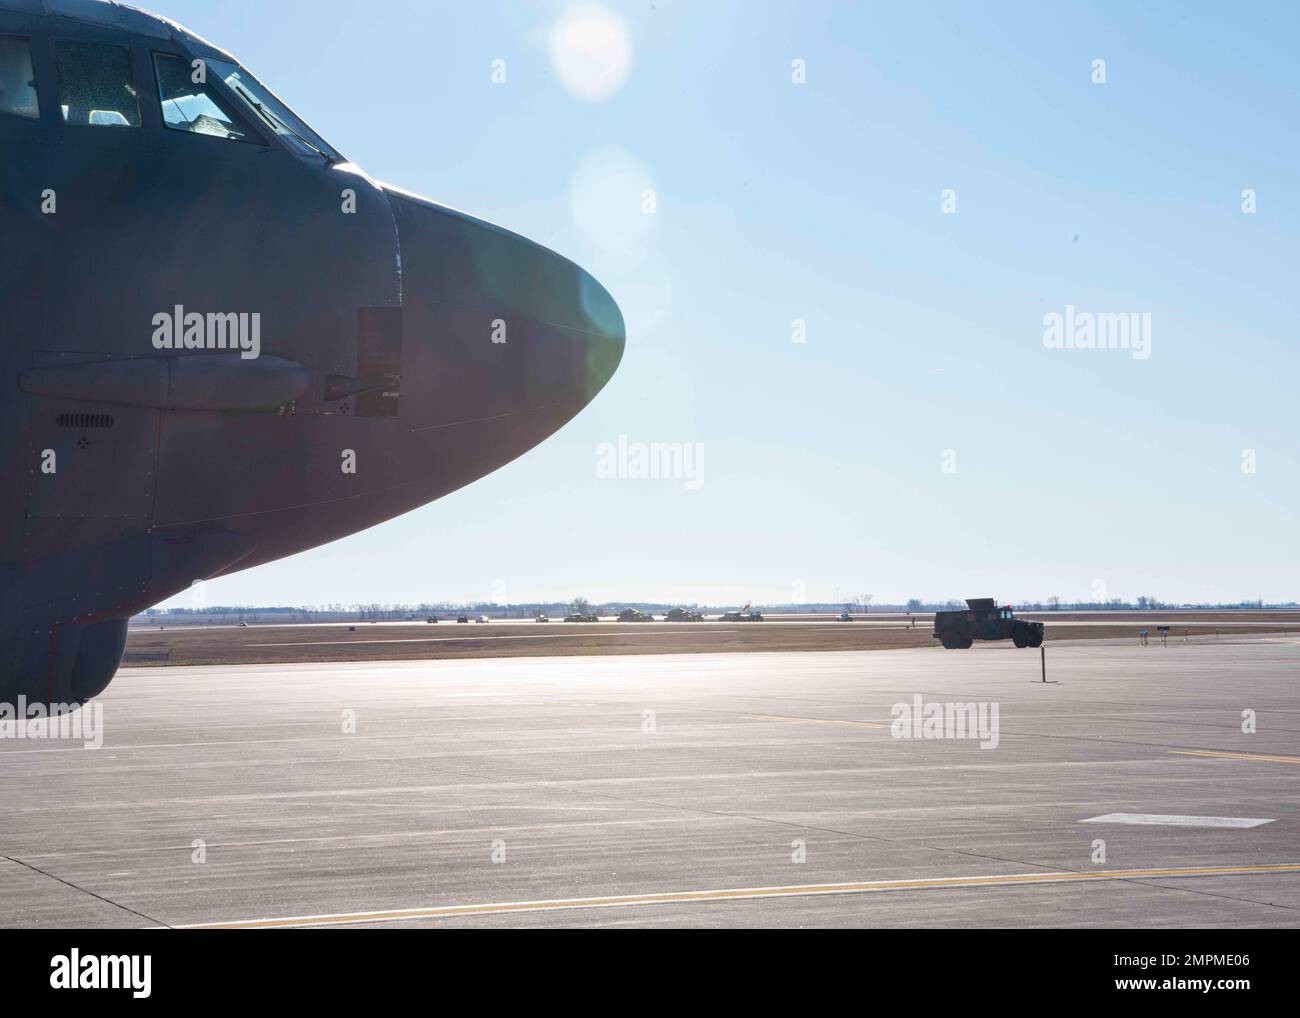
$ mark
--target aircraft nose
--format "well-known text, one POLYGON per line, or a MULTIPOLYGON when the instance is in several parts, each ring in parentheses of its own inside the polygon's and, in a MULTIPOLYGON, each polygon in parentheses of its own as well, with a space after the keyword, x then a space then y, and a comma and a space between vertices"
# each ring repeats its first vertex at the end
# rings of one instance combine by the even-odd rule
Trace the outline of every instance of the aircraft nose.
POLYGON ((468 425, 502 423, 494 432, 509 439, 508 458, 541 441, 583 409, 609 381, 621 361, 625 343, 624 319, 609 292, 590 274, 567 259, 531 241, 473 217, 400 192, 388 191, 398 228, 403 298, 402 327, 401 415, 415 431, 464 432, 468 425))

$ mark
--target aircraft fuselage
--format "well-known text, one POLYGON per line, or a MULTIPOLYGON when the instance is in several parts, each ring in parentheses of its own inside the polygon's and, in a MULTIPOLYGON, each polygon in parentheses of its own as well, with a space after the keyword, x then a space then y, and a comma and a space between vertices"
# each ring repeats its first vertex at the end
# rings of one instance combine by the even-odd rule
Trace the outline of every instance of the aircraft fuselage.
POLYGON ((617 368, 624 342, 622 317, 607 291, 574 263, 508 231, 373 180, 300 124, 232 57, 170 23, 120 6, 75 0, 0 0, 0 322, 0 452, 10 484, 0 502, 0 701, 83 702, 103 689, 120 661, 129 616, 202 580, 277 559, 374 525, 446 494, 510 461, 558 429, 586 405, 617 368))

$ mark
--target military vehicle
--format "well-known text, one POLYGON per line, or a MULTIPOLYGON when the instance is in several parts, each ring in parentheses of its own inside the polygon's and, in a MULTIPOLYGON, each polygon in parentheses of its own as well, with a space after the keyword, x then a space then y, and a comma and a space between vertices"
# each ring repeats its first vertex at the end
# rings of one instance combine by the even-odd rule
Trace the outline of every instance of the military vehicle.
POLYGON ((574 613, 565 616, 563 621, 567 623, 594 623, 599 621, 599 617, 595 614, 574 613))
POLYGON ((617 617, 617 621, 622 622, 654 622, 653 615, 643 613, 635 609, 628 608, 621 612, 617 617))
POLYGON ((936 611, 933 636, 940 641, 945 649, 968 649, 976 639, 985 641, 1011 639, 1018 648, 1041 646, 1044 638, 1044 627, 1042 623, 1015 618, 1010 606, 998 606, 993 598, 966 599, 967 610, 936 611))
POLYGON ((703 614, 679 607, 671 608, 666 614, 664 621, 669 622, 691 622, 704 620, 703 614))

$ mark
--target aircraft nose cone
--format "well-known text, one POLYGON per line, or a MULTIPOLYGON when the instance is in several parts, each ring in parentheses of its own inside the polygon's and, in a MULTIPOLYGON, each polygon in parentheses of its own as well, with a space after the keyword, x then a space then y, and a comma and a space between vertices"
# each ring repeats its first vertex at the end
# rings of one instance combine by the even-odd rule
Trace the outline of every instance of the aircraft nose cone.
POLYGON ((496 226, 414 196, 387 189, 399 231, 403 299, 401 415, 416 431, 466 432, 470 425, 511 422, 494 430, 515 455, 551 434, 585 407, 614 375, 625 348, 623 315, 607 290, 590 274, 567 259, 535 243, 496 226))
POLYGON ((587 379, 590 392, 588 400, 594 397, 612 377, 621 362, 626 342, 625 324, 621 311, 608 291, 590 274, 574 266, 579 275, 578 286, 580 301, 588 321, 587 360, 587 379))
MULTIPOLYGON (((623 315, 609 292, 589 273, 564 258, 532 244, 537 272, 529 290, 515 292, 525 312, 518 317, 518 324, 523 325, 529 348, 520 359, 537 361, 532 366, 532 380, 525 393, 526 402, 550 400, 576 401, 578 410, 590 403, 612 377, 622 360, 626 339, 623 315)), ((507 322, 504 345, 512 341, 507 322)))

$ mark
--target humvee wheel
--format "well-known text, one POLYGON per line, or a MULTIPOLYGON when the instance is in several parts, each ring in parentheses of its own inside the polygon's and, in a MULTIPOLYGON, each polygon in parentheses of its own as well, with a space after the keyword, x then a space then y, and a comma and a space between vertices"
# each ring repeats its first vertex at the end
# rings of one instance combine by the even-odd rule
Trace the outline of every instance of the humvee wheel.
POLYGON ((970 649, 973 644, 973 638, 967 637, 958 642, 959 649, 970 649))
POLYGON ((941 643, 944 649, 958 649, 959 644, 954 640, 947 637, 942 638, 941 643))
POLYGON ((1028 645, 1026 638, 1021 633, 1015 632, 1012 637, 1015 647, 1022 649, 1028 645))
POLYGON ((1036 648, 1041 646, 1044 639, 1044 635, 1040 633, 1037 633, 1031 637, 1029 641, 1028 646, 1036 648))

